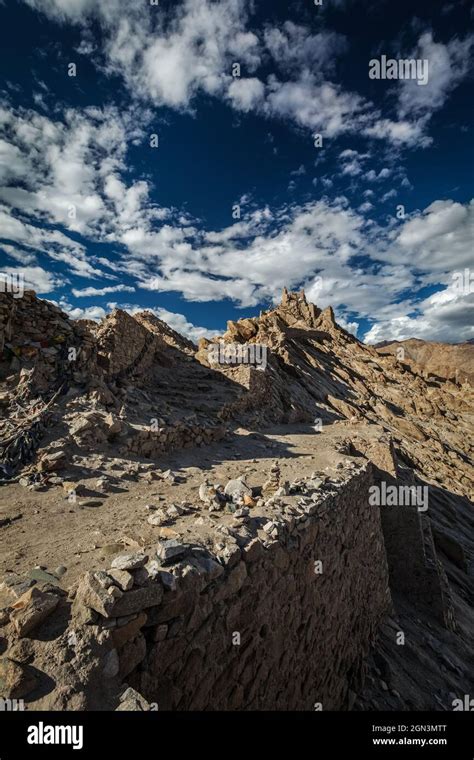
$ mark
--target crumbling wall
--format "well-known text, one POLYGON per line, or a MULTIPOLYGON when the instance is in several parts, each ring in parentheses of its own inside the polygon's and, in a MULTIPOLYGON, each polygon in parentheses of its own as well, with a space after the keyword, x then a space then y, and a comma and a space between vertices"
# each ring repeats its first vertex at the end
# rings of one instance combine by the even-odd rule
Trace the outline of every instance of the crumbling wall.
MULTIPOLYGON (((444 569, 437 557, 429 516, 420 512, 416 506, 404 505, 392 506, 380 505, 382 527, 389 572, 391 591, 407 595, 416 607, 429 608, 432 614, 447 628, 455 630, 456 626, 449 585, 444 569)), ((375 442, 369 442, 359 438, 354 443, 354 448, 362 451, 374 464, 374 482, 380 486, 384 481, 388 486, 403 485, 415 486, 413 471, 398 466, 395 451, 391 437, 382 436, 375 442)))
POLYGON ((151 311, 142 311, 134 314, 134 319, 148 330, 158 335, 170 346, 176 348, 185 353, 194 356, 196 350, 196 346, 192 341, 176 332, 170 326, 160 319, 151 311))
POLYGON ((146 458, 158 457, 164 453, 173 450, 209 444, 221 440, 227 432, 226 426, 217 424, 205 426, 188 424, 184 422, 178 422, 172 425, 159 427, 155 430, 150 428, 140 428, 134 427, 121 451, 122 454, 133 454, 148 457, 146 458))
POLYGON ((11 324, 10 338, 14 337, 16 342, 20 345, 33 342, 42 342, 55 339, 60 342, 73 333, 73 325, 68 321, 68 317, 60 309, 50 302, 38 299, 33 291, 25 291, 20 299, 8 293, 0 293, 0 316, 1 330, 5 329, 7 322, 11 324))
POLYGON ((285 412, 278 397, 268 368, 263 371, 249 366, 242 365, 234 368, 226 368, 226 375, 247 390, 237 398, 225 404, 219 413, 219 417, 224 420, 229 420, 250 413, 255 422, 259 416, 262 420, 268 420, 270 416, 276 421, 282 421, 285 412))
POLYGON ((110 649, 104 659, 106 678, 116 678, 118 694, 129 684, 161 710, 276 709, 280 710, 341 709, 349 707, 364 675, 364 661, 377 630, 391 603, 379 510, 368 505, 367 492, 373 476, 370 464, 342 485, 338 494, 328 494, 321 503, 312 505, 304 515, 282 515, 265 525, 251 541, 241 541, 213 556, 204 548, 163 540, 153 554, 115 561, 114 566, 125 568, 124 576, 115 576, 122 584, 105 574, 89 574, 80 583, 74 603, 72 625, 76 627, 79 620, 100 627, 102 636, 107 635, 110 649))
POLYGON ((11 339, 12 327, 12 320, 15 302, 13 298, 8 299, 4 294, 0 294, 0 352, 3 352, 6 341, 11 339))
POLYGON ((54 304, 36 298, 34 291, 25 291, 21 298, 16 299, 11 293, 0 293, 0 381, 2 385, 0 396, 0 468, 2 478, 13 478, 19 468, 29 463, 34 456, 40 441, 50 420, 53 407, 77 379, 82 368, 91 366, 92 339, 84 328, 75 324, 54 304))
POLYGON ((65 314, 58 308, 49 302, 37 300, 34 291, 26 291, 21 298, 15 299, 10 293, 0 293, 0 350, 2 361, 10 364, 11 371, 19 372, 22 366, 41 365, 43 374, 51 379, 55 377, 57 370, 57 364, 63 346, 67 341, 73 345, 76 341, 75 330, 65 314))
POLYGON ((63 381, 76 370, 90 364, 92 349, 92 338, 85 326, 70 320, 67 314, 50 302, 38 299, 34 291, 25 291, 22 297, 17 299, 8 293, 0 293, 0 359, 9 365, 10 372, 18 374, 18 386, 27 381, 31 384, 28 390, 33 394, 39 390, 51 389, 55 381, 63 381), (73 348, 77 349, 77 361, 72 362, 68 358, 68 350, 73 348))
POLYGON ((381 506, 381 516, 392 590, 408 595, 416 606, 428 608, 445 627, 455 630, 455 622, 449 587, 445 572, 437 557, 434 545, 429 517, 420 513, 415 506, 381 506))
POLYGON ((96 334, 97 342, 97 360, 99 365, 110 379, 125 374, 129 374, 131 370, 143 371, 151 365, 156 348, 162 344, 162 340, 156 335, 149 332, 146 327, 141 324, 128 314, 117 308, 113 313, 107 316, 97 330, 96 334))

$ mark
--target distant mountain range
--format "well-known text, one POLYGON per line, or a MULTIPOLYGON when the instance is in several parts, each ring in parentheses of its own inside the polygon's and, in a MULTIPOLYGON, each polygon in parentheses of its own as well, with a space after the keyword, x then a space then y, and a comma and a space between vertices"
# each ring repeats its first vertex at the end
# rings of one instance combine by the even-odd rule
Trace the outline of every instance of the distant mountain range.
POLYGON ((390 354, 397 355, 398 349, 403 349, 405 355, 403 360, 411 364, 415 364, 425 372, 443 378, 455 380, 461 383, 467 381, 474 386, 474 339, 456 344, 449 344, 437 342, 430 342, 419 339, 414 338, 403 341, 381 342, 374 347, 381 354, 390 354))

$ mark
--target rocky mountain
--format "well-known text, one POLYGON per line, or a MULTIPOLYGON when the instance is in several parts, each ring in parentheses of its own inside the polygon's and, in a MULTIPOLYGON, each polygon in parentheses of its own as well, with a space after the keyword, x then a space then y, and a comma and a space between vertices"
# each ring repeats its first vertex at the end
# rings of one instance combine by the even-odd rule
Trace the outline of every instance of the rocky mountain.
POLYGON ((403 356, 405 361, 417 367, 419 372, 451 380, 459 384, 467 382, 474 387, 474 340, 456 344, 450 344, 425 341, 418 339, 410 339, 405 341, 384 342, 376 345, 375 347, 381 355, 388 354, 403 356))
POLYGON ((470 693, 473 615, 471 587, 474 393, 470 385, 425 372, 391 352, 364 345, 337 324, 331 308, 321 310, 300 293, 283 292, 281 304, 255 318, 230 322, 224 335, 194 345, 147 311, 132 316, 118 309, 97 324, 72 319, 30 291, 21 300, 0 293, 0 467, 0 528, 4 550, 0 563, 0 685, 6 697, 24 696, 32 709, 147 709, 155 702, 169 709, 310 709, 321 700, 325 709, 449 709, 456 696, 470 693))

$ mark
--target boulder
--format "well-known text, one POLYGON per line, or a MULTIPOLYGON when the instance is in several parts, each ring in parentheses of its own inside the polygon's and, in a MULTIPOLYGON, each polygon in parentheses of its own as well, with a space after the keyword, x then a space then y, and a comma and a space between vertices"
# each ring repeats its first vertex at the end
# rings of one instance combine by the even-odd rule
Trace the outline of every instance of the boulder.
POLYGON ((38 464, 38 470, 41 472, 55 471, 64 467, 67 462, 67 453, 63 450, 46 452, 41 458, 38 464))

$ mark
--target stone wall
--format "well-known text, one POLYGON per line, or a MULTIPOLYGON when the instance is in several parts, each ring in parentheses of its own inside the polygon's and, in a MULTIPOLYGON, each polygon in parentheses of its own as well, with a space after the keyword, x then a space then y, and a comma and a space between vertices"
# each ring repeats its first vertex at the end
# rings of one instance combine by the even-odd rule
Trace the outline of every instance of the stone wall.
POLYGON ((131 430, 124 447, 119 452, 124 455, 129 454, 144 456, 148 458, 155 458, 167 452, 179 449, 205 445, 221 440, 227 432, 226 426, 217 424, 213 426, 192 425, 185 422, 178 422, 172 425, 158 427, 156 431, 150 428, 131 426, 131 430))
POLYGON ((13 361, 12 370, 17 372, 24 363, 41 362, 45 365, 51 365, 51 374, 62 345, 67 342, 73 346, 77 339, 73 325, 59 308, 48 302, 38 300, 33 291, 26 291, 21 298, 16 299, 8 293, 0 293, 0 353, 4 352, 3 361, 13 361))
MULTIPOLYGON (((448 629, 455 630, 456 626, 449 585, 444 569, 437 556, 432 533, 430 517, 418 511, 416 506, 380 506, 381 520, 389 572, 390 586, 392 592, 407 595, 417 607, 428 609, 448 629)), ((374 464, 374 480, 376 484, 415 486, 415 479, 411 470, 396 465, 392 441, 380 441, 375 445, 364 447, 359 444, 359 449, 364 449, 364 454, 371 457, 374 464)))
POLYGON ((429 516, 419 513, 415 507, 387 507, 381 507, 381 515, 392 591, 408 595, 415 605, 422 609, 429 608, 436 618, 447 628, 454 630, 456 626, 452 606, 449 586, 445 572, 436 555, 429 516))
POLYGON ((89 365, 92 353, 92 338, 84 327, 73 321, 59 308, 50 302, 38 299, 33 291, 25 291, 22 297, 17 299, 8 293, 0 293, 0 360, 8 367, 8 371, 19 374, 19 385, 25 380, 27 374, 31 386, 30 390, 32 394, 52 387, 56 380, 63 380, 75 370, 89 365), (73 363, 69 362, 67 354, 70 348, 76 348, 78 360, 73 363))
POLYGON ((239 540, 213 556, 202 546, 187 546, 167 539, 145 554, 118 559, 112 564, 121 569, 89 574, 80 583, 74 603, 72 625, 93 623, 107 639, 109 649, 103 661, 107 679, 115 679, 118 695, 129 685, 162 710, 194 710, 269 709, 286 710, 348 709, 363 679, 364 661, 380 623, 391 606, 388 577, 379 510, 368 505, 367 492, 372 480, 372 465, 367 465, 341 484, 338 494, 330 493, 298 517, 282 514, 265 525, 252 540, 239 540))
POLYGON ((0 329, 6 329, 6 325, 10 322, 11 329, 7 337, 9 340, 13 337, 19 344, 35 341, 40 342, 45 340, 52 333, 59 337, 73 332, 73 328, 67 317, 59 308, 48 302, 37 299, 33 291, 25 291, 21 298, 16 298, 8 293, 0 293, 0 329))
POLYGON ((162 344, 162 340, 124 311, 117 309, 108 315, 100 325, 96 332, 97 344, 97 358, 98 364, 105 372, 109 379, 118 377, 127 374, 134 370, 143 372, 150 366, 153 360, 155 351, 162 344))

